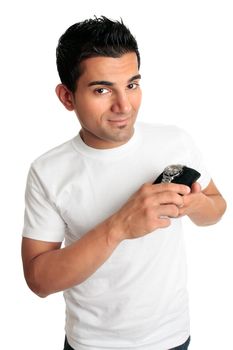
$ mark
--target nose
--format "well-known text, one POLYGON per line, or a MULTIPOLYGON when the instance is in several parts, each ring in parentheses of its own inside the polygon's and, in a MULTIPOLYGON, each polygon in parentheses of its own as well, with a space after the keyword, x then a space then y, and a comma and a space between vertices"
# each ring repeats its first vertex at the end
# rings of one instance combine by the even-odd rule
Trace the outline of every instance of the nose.
POLYGON ((112 112, 119 114, 128 114, 131 110, 131 104, 129 100, 129 98, 126 93, 121 93, 117 95, 114 100, 111 107, 112 112))

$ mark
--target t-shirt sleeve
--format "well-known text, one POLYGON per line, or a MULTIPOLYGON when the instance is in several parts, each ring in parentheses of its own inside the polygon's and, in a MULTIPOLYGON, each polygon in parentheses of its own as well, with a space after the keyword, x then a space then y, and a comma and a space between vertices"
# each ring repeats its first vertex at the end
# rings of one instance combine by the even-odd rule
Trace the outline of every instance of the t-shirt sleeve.
POLYGON ((185 131, 183 131, 183 135, 184 149, 186 150, 187 154, 187 161, 186 165, 195 169, 201 174, 200 178, 196 181, 201 185, 202 190, 204 190, 209 184, 211 180, 211 177, 207 168, 205 164, 203 156, 192 137, 185 131))
POLYGON ((32 165, 29 171, 27 181, 25 195, 25 202, 24 225, 22 234, 24 238, 25 237, 49 242, 62 242, 65 235, 66 225, 64 221, 60 215, 58 210, 55 204, 48 194, 36 171, 32 165))

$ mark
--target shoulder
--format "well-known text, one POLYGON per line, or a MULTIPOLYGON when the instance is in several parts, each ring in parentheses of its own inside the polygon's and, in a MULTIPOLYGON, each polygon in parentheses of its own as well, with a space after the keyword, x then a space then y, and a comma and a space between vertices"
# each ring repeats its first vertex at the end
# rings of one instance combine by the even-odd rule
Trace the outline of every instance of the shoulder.
POLYGON ((49 161, 55 161, 60 158, 60 157, 68 154, 72 148, 72 140, 74 139, 71 139, 61 144, 56 146, 37 157, 33 162, 35 164, 43 164, 49 161))
POLYGON ((36 170, 39 172, 47 172, 60 171, 65 168, 66 168, 68 164, 69 164, 76 154, 76 153, 73 146, 73 140, 74 138, 71 139, 49 150, 38 157, 33 161, 31 166, 36 170))
POLYGON ((73 175, 82 165, 79 160, 80 158, 77 151, 75 149, 73 143, 74 138, 73 138, 49 150, 38 157, 32 162, 29 170, 28 177, 28 184, 35 188, 42 189, 43 187, 43 191, 50 192, 55 191, 56 188, 62 186, 62 184, 72 177, 73 175))

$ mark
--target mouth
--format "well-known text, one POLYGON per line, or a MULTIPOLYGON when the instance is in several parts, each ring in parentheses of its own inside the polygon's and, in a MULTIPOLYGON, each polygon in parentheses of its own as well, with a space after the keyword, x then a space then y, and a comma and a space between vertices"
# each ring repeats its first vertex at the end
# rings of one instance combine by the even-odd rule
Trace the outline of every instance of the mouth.
POLYGON ((111 125, 116 126, 124 126, 128 124, 129 120, 129 118, 114 118, 112 119, 108 119, 108 121, 111 125))

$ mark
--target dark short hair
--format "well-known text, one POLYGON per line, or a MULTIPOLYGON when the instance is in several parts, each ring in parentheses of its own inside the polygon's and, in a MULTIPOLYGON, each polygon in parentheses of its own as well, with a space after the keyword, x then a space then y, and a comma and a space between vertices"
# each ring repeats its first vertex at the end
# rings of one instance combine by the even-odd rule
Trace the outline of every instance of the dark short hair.
POLYGON ((138 63, 138 67, 140 67, 140 56, 136 40, 129 30, 124 24, 122 20, 118 21, 113 21, 103 16, 99 18, 90 19, 71 25, 60 38, 57 46, 56 53, 57 68, 61 81, 70 91, 75 92, 77 81, 81 74, 80 63, 85 59, 93 57, 101 56, 117 58, 126 53, 135 52, 137 56, 138 63))

